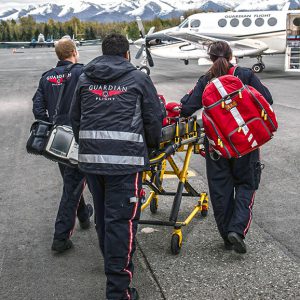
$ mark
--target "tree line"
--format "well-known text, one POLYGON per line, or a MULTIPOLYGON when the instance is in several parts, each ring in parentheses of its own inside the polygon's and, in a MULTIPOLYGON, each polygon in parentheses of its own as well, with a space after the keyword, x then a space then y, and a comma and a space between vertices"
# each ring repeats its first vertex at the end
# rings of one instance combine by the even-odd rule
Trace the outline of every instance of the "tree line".
MULTIPOLYGON (((137 25, 135 21, 127 22, 120 22, 104 23, 84 21, 80 21, 78 18, 74 17, 70 20, 65 22, 61 22, 50 19, 46 22, 36 22, 32 16, 22 17, 17 20, 1 20, 0 25, 0 41, 31 41, 34 37, 36 40, 40 33, 44 34, 46 39, 58 39, 65 35, 75 36, 78 39, 90 39, 103 38, 108 34, 114 32, 126 35, 131 39, 138 39, 140 35, 137 25)), ((156 31, 171 27, 176 26, 180 23, 180 19, 178 18, 165 19, 155 18, 156 19, 143 21, 146 33, 149 29, 154 26, 156 31)), ((190 15, 201 11, 198 10, 191 10, 184 13, 185 18, 190 15)))

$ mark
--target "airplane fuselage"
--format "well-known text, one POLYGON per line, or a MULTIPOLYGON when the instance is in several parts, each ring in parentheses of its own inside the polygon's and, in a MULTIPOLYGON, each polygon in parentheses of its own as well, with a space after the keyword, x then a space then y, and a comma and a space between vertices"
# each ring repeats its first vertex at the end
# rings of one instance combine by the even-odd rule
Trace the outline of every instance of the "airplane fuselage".
MULTIPOLYGON (((236 40, 245 39, 259 40, 261 42, 266 44, 268 49, 263 52, 263 54, 275 54, 284 53, 286 49, 287 21, 287 14, 300 13, 299 9, 286 11, 258 11, 244 12, 204 13, 195 14, 190 16, 186 19, 178 26, 157 32, 147 37, 148 41, 159 41, 163 43, 169 38, 163 36, 169 32, 189 32, 207 36, 218 39, 236 40)), ((193 59, 199 58, 198 52, 202 50, 196 50, 192 51, 174 51, 173 56, 182 59, 193 59)), ((164 56, 162 49, 153 49, 153 55, 164 56)), ((169 53, 164 57, 171 57, 169 53)), ((158 45, 162 43, 155 43, 158 45)), ((171 40, 166 42, 172 42, 171 40)))
MULTIPOLYGON (((186 24, 182 23, 178 30, 187 30, 214 37, 237 38, 241 39, 246 38, 257 39, 267 44, 269 48, 265 53, 284 53, 286 46, 286 37, 287 13, 293 13, 293 11, 254 11, 250 12, 236 12, 214 13, 204 13, 192 15, 187 19, 188 23, 188 28, 185 28, 186 24)), ((299 11, 295 11, 295 13, 299 13, 299 11)))
MULTIPOLYGON (((198 60, 199 65, 211 64, 212 63, 207 53, 208 44, 214 41, 226 41, 231 46, 234 61, 240 58, 247 57, 253 57, 257 58, 257 63, 252 66, 253 71, 258 73, 265 69, 265 65, 262 60, 263 55, 285 54, 285 70, 300 70, 300 42, 300 10, 288 10, 289 4, 288 2, 281 11, 258 11, 242 12, 200 13, 191 15, 178 26, 166 29, 155 33, 151 29, 147 35, 141 34, 142 38, 134 43, 142 48, 139 49, 146 49, 142 64, 153 66, 153 61, 151 55, 169 59, 172 58, 183 60, 186 65, 191 60, 198 60)), ((140 25, 140 20, 137 20, 140 32, 144 32, 144 28, 140 25)), ((141 50, 136 55, 140 56, 141 50)))

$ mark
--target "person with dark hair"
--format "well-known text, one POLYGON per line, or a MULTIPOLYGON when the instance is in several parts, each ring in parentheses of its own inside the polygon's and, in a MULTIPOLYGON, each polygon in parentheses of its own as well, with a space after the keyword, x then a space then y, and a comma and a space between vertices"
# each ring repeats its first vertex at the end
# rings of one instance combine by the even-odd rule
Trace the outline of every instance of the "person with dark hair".
POLYGON ((71 120, 75 138, 79 145, 79 167, 86 175, 88 184, 93 197, 96 220, 96 229, 98 236, 100 248, 104 258, 105 272, 107 278, 106 291, 106 298, 110 300, 133 299, 138 299, 138 294, 135 288, 130 287, 133 275, 133 265, 132 258, 135 251, 135 237, 140 216, 141 200, 143 196, 142 183, 142 172, 149 168, 148 148, 159 148, 163 116, 156 90, 149 76, 136 69, 130 62, 129 44, 127 39, 121 34, 111 34, 103 39, 102 46, 103 55, 94 59, 85 67, 79 80, 72 104, 71 113, 71 120))
MULTIPOLYGON (((246 253, 247 249, 244 240, 250 226, 252 218, 252 209, 254 202, 255 193, 259 186, 261 171, 259 149, 253 151, 239 158, 226 159, 210 151, 208 140, 205 140, 206 160, 206 169, 210 196, 218 229, 224 241, 225 249, 230 250, 232 249, 239 253, 246 253)), ((208 48, 208 54, 213 63, 212 67, 208 71, 205 75, 201 76, 193 90, 181 99, 181 116, 187 117, 203 107, 202 102, 202 94, 207 84, 213 79, 229 73, 229 71, 233 66, 230 62, 232 58, 232 51, 229 45, 222 41, 212 42, 208 48)), ((260 81, 251 69, 243 68, 239 66, 235 68, 234 75, 238 77, 245 85, 250 85, 260 92, 271 105, 273 102, 272 97, 269 91, 260 81)))
MULTIPOLYGON (((69 117, 69 113, 74 92, 78 79, 82 72, 82 64, 78 64, 79 55, 74 42, 68 38, 61 38, 55 45, 56 54, 59 60, 56 67, 51 69, 43 74, 40 80, 39 86, 33 98, 33 113, 36 119, 52 122, 58 125, 71 125, 69 117), (63 83, 66 85, 57 115, 55 112, 60 90, 63 83)), ((54 237, 52 245, 52 250, 58 252, 63 252, 69 249, 73 246, 72 242, 70 238, 73 232, 77 215, 81 229, 88 229, 90 226, 90 218, 93 213, 93 208, 90 204, 86 204, 82 195, 85 185, 85 181, 84 174, 77 169, 69 167, 59 163, 58 165, 63 181, 63 191, 56 219, 54 237)))

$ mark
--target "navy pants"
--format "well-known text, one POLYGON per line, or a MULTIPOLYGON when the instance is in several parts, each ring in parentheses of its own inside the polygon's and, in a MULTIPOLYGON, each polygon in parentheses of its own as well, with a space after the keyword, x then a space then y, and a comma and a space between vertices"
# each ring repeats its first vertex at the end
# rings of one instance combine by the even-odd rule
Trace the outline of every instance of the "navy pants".
POLYGON ((207 142, 206 145, 206 164, 208 181, 210 197, 214 212, 214 215, 220 234, 225 241, 229 232, 235 232, 245 237, 249 229, 252 219, 252 209, 254 202, 255 192, 258 188, 261 174, 261 165, 259 159, 259 150, 256 150, 240 158, 225 159, 221 156, 218 160, 214 160, 209 153, 207 142))
POLYGON ((89 218, 89 213, 84 200, 83 195, 83 191, 86 184, 85 180, 85 176, 76 168, 72 168, 59 163, 60 172, 63 179, 63 191, 59 207, 55 224, 55 228, 54 239, 62 240, 69 239, 72 234, 75 225, 76 215, 81 223, 85 221, 89 218))
POLYGON ((98 236, 100 248, 104 258, 105 272, 107 278, 106 293, 106 299, 111 300, 132 299, 128 289, 132 279, 134 269, 132 258, 136 247, 135 240, 140 214, 140 192, 142 188, 142 173, 135 174, 121 175, 104 175, 86 174, 87 179, 90 191, 93 197, 95 213, 96 229, 98 236))

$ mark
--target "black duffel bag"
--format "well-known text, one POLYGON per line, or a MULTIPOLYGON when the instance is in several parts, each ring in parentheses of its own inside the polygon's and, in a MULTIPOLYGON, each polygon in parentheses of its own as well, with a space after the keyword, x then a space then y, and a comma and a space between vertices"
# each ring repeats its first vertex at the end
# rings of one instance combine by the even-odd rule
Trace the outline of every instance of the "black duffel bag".
POLYGON ((40 120, 36 120, 32 125, 30 131, 30 135, 27 142, 26 147, 28 153, 38 155, 43 155, 48 141, 50 132, 53 126, 53 124, 45 121, 40 120))

